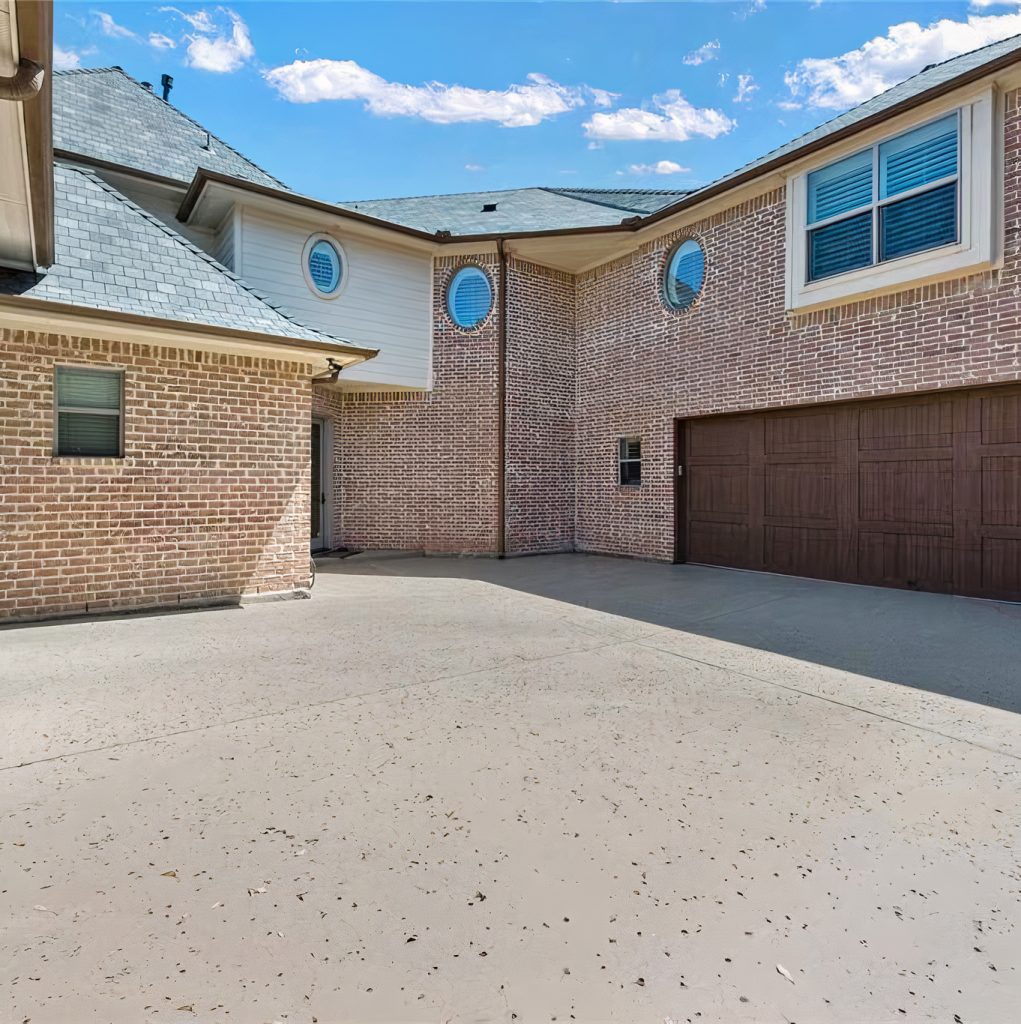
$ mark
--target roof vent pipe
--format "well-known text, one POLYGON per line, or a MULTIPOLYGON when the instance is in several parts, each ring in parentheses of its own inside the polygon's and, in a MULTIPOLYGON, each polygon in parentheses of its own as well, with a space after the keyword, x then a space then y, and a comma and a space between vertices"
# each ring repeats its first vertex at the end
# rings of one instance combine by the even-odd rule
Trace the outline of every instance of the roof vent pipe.
POLYGON ((143 81, 139 84, 145 89, 150 92, 154 90, 151 82, 143 81))
POLYGON ((174 80, 171 75, 164 73, 161 78, 162 92, 162 98, 165 102, 169 102, 169 95, 173 87, 174 80))
POLYGON ((15 101, 21 101, 29 99, 38 94, 42 86, 45 75, 43 66, 23 56, 19 61, 17 69, 14 75, 6 77, 0 77, 0 99, 15 101))
POLYGON ((495 212, 497 209, 497 203, 485 203, 482 207, 482 212, 495 212))

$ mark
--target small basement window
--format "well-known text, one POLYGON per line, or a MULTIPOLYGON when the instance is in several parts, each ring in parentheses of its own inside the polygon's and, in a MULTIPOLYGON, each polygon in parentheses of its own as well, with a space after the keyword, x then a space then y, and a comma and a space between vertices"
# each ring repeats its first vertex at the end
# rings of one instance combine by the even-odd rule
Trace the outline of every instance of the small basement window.
POLYGON ((639 486, 641 482, 641 439, 636 437, 619 439, 618 462, 618 478, 620 486, 639 486))
POLYGON ((60 456, 122 457, 123 386, 124 372, 74 367, 56 367, 55 372, 55 416, 56 422, 54 454, 60 456))

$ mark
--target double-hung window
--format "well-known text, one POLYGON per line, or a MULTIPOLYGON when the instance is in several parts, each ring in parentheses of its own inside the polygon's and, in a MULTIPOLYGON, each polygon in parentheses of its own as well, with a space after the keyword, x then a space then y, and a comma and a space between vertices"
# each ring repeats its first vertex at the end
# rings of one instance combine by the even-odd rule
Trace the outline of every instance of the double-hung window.
POLYGON ((877 126, 864 133, 858 145, 845 141, 832 157, 817 157, 812 164, 799 166, 788 179, 785 265, 786 308, 791 311, 817 309, 994 268, 1001 255, 1004 211, 1002 98, 992 89, 975 93, 969 101, 892 129, 877 126))
POLYGON ((960 116, 958 111, 810 173, 807 179, 807 280, 812 282, 956 243, 960 239, 959 187, 960 161, 960 116))
POLYGON ((637 437, 619 438, 618 447, 618 481, 621 486, 639 486, 641 482, 641 439, 637 437))
POLYGON ((119 457, 122 453, 123 375, 122 371, 75 367, 58 366, 55 371, 55 415, 56 423, 54 453, 59 456, 96 456, 119 457))

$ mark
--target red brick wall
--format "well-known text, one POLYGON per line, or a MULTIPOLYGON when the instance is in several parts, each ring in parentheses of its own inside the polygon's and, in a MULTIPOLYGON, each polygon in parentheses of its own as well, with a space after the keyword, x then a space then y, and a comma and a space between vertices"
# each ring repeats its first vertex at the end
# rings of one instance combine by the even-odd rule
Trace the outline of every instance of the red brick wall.
POLYGON ((787 317, 784 297, 785 195, 780 189, 654 241, 628 257, 581 276, 577 284, 578 480, 577 549, 665 559, 673 556, 673 419, 721 412, 823 402, 1021 379, 1019 239, 1021 132, 1017 93, 1007 97, 1006 137, 1005 260, 1001 270, 808 315, 787 317), (665 308, 659 296, 664 264, 673 241, 688 234, 702 241, 706 254, 706 282, 697 305, 682 313, 665 308), (616 439, 633 434, 643 438, 643 482, 640 489, 616 487, 616 439))
MULTIPOLYGON (((432 553, 495 554, 497 543, 499 261, 492 253, 474 257, 442 258, 435 262, 433 325, 433 389, 428 395, 349 393, 316 407, 334 419, 339 459, 339 493, 334 524, 336 542, 355 548, 422 550, 432 553), (494 312, 480 328, 467 332, 455 328, 445 310, 446 287, 455 270, 467 262, 485 266, 494 286, 494 312)), ((506 402, 506 552, 512 554, 572 550, 574 530, 574 278, 568 275, 511 259, 508 269, 508 315, 506 402)))
POLYGON ((508 554, 539 553, 573 550, 575 489, 574 413, 575 399, 574 277, 512 258, 508 268, 508 319, 506 405, 506 550, 508 554))
POLYGON ((498 265, 492 255, 476 259, 450 257, 434 262, 433 359, 433 390, 427 394, 398 394, 386 399, 370 393, 345 395, 339 424, 341 516, 340 543, 358 549, 408 549, 439 553, 494 554, 497 546, 497 325, 498 294, 493 314, 476 330, 465 332, 454 327, 444 311, 446 286, 457 267, 471 261, 488 269, 496 293, 498 285, 498 265))
POLYGON ((0 364, 4 388, 0 411, 0 496, 0 618, 28 618, 57 614, 175 605, 184 602, 233 598, 243 593, 292 590, 308 584, 308 530, 310 367, 296 363, 3 330, 0 334, 0 364), (124 459, 53 457, 53 367, 57 364, 106 366, 125 369, 125 455, 124 459))

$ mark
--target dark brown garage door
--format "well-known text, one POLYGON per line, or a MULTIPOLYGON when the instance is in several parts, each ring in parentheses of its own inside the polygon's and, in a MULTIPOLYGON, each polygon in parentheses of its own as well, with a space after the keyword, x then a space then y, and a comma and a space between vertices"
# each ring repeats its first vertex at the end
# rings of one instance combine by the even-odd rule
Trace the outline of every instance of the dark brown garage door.
POLYGON ((680 425, 684 470, 681 480, 680 552, 689 561, 863 583, 1021 600, 1021 386, 998 388, 687 421, 680 425))

